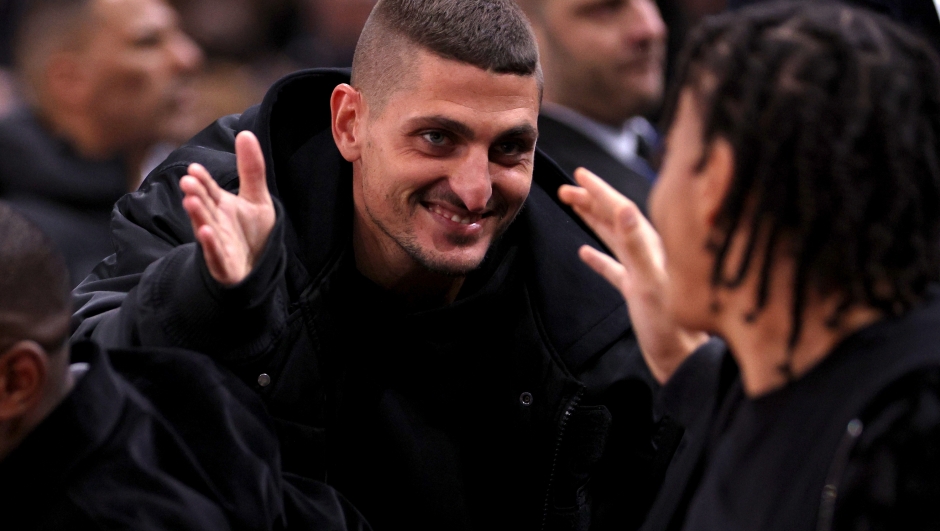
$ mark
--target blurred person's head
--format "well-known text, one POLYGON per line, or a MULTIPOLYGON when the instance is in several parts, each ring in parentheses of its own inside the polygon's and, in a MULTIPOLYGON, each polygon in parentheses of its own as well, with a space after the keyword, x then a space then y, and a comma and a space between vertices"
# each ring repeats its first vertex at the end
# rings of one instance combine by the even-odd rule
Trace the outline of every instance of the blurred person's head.
POLYGON ((69 139, 82 154, 91 158, 126 156, 134 159, 158 141, 183 141, 200 125, 189 123, 194 97, 189 79, 199 68, 202 58, 200 50, 179 28, 176 13, 162 0, 35 0, 22 19, 16 42, 16 69, 37 112, 57 133, 69 139))
POLYGON ((289 11, 289 0, 168 0, 180 15, 183 28, 203 49, 211 61, 217 59, 249 62, 269 55, 276 44, 272 34, 277 32, 277 26, 289 11))
POLYGON ((821 329, 840 330, 854 310, 886 316, 900 315, 924 299, 928 286, 940 272, 940 62, 928 44, 881 16, 838 4, 763 5, 710 19, 692 34, 680 63, 676 85, 666 104, 666 120, 670 124, 664 163, 650 202, 651 218, 661 234, 673 287, 668 300, 685 326, 725 333, 731 324, 762 322, 770 306, 786 308, 776 325, 792 350, 811 323, 821 329), (808 317, 808 307, 827 310, 808 317))
POLYGON ((647 113, 657 109, 663 95, 667 31, 655 0, 519 0, 529 17, 538 39, 541 63, 544 70, 546 100, 568 107, 602 123, 619 126, 630 117, 647 113))
POLYGON ((354 225, 357 261, 364 256, 380 256, 398 272, 422 271, 452 278, 462 276, 479 265, 493 241, 508 227, 527 197, 532 177, 541 85, 537 45, 526 18, 512 0, 380 0, 367 21, 354 56, 351 85, 339 85, 332 96, 334 138, 343 156, 353 164, 354 225))
POLYGON ((376 3, 376 0, 302 0, 307 27, 314 32, 317 39, 321 42, 322 46, 329 47, 336 57, 347 57, 351 58, 364 24, 376 3))
POLYGON ((71 304, 68 273, 64 260, 47 237, 35 226, 4 203, 0 202, 0 317, 0 461, 34 428, 47 416, 70 390, 72 383, 69 367, 68 339, 70 328, 71 304))

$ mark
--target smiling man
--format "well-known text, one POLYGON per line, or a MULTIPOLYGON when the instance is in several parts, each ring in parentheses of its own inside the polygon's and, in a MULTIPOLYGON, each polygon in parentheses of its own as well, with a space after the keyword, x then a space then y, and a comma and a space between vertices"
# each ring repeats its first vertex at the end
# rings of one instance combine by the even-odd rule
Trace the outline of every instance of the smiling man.
POLYGON ((256 389, 277 421, 286 471, 329 482, 350 499, 377 529, 634 529, 646 513, 678 435, 667 422, 655 423, 650 404, 655 382, 643 362, 620 295, 580 264, 574 251, 595 241, 553 197, 567 178, 535 149, 541 82, 536 43, 524 16, 511 0, 385 0, 378 3, 358 43, 351 79, 341 70, 300 71, 274 85, 261 106, 219 121, 174 154, 149 177, 140 190, 117 203, 113 233, 117 250, 77 291, 80 326, 75 337, 91 337, 107 345, 184 346, 211 354, 256 389))

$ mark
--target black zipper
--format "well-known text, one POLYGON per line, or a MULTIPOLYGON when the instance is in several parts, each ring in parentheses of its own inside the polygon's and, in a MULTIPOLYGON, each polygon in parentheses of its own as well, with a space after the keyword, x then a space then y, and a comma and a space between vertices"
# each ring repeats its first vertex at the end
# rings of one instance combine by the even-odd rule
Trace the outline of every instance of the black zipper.
POLYGON ((851 452, 864 429, 864 424, 858 419, 853 419, 848 423, 845 433, 840 442, 830 467, 822 494, 818 520, 817 531, 831 531, 834 517, 835 506, 838 496, 838 486, 848 464, 851 452))
POLYGON ((562 445, 567 424, 572 414, 580 401, 584 388, 581 386, 570 401, 561 419, 552 460, 551 468, 548 480, 543 509, 543 516, 541 526, 541 531, 545 530, 547 523, 556 468, 562 445))

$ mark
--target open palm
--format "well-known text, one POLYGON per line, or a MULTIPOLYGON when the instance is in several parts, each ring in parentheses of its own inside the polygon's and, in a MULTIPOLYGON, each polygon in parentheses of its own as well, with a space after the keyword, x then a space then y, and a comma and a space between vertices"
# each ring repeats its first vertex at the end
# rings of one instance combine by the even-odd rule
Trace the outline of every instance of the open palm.
POLYGON ((181 179, 180 186, 185 195, 183 205, 191 221, 196 238, 201 244, 208 269, 213 278, 223 285, 229 286, 239 283, 249 275, 263 252, 275 222, 275 210, 266 182, 265 162, 258 139, 251 133, 243 130, 236 138, 235 144, 240 187, 237 195, 222 190, 204 167, 198 164, 190 165, 186 176, 181 179))

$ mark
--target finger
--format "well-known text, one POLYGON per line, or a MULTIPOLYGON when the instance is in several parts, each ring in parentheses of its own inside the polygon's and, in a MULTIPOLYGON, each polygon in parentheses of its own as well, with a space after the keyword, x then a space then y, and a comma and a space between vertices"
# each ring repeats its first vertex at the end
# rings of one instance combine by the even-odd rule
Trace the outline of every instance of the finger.
POLYGON ((224 283, 226 277, 225 264, 218 239, 215 232, 211 226, 202 226, 196 233, 196 238, 202 247, 204 259, 211 275, 217 280, 224 283))
POLYGON ((570 206, 587 206, 590 202, 590 195, 586 190, 577 186, 567 185, 563 185, 559 188, 558 193, 559 199, 564 203, 570 206))
POLYGON ((579 249, 579 256, 585 263, 622 293, 627 282, 627 273, 625 268, 618 262, 609 256, 589 246, 585 245, 579 249))
POLYGON ((217 222, 210 210, 206 206, 202 199, 197 196, 189 196, 183 199, 183 206, 187 213, 193 226, 194 232, 197 232, 203 226, 216 226, 217 222))
POLYGON ((612 249, 619 260, 633 271, 640 278, 651 278, 660 274, 663 267, 663 252, 661 239, 648 221, 638 212, 629 212, 625 211, 621 213, 617 228, 618 235, 617 237, 618 245, 612 249))
POLYGON ((213 222, 217 222, 217 210, 218 206, 216 202, 212 200, 202 182, 193 176, 187 175, 182 178, 180 182, 180 189, 185 193, 184 202, 184 206, 187 198, 198 198, 203 208, 207 211, 213 222))
POLYGON ((611 217, 606 219, 601 216, 595 214, 593 207, 594 200, 588 191, 583 188, 569 185, 562 185, 559 189, 559 198, 565 203, 569 205, 578 216, 582 218, 589 227, 604 240, 608 247, 613 233, 614 221, 611 217))
POLYGON ((596 175, 589 171, 583 168, 578 168, 575 172, 575 178, 579 185, 586 191, 590 198, 590 209, 597 216, 605 219, 612 220, 618 207, 629 200, 596 175))
POLYGON ((267 187, 264 157, 257 137, 249 131, 242 131, 236 138, 236 151, 238 171, 240 182, 239 196, 254 204, 265 204, 271 201, 267 187))
POLYGON ((222 192, 223 192, 207 170, 201 165, 197 163, 193 163, 187 168, 189 176, 194 177, 205 189, 212 202, 216 204, 221 200, 222 192))

